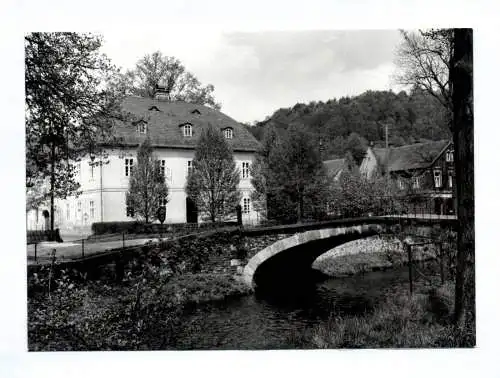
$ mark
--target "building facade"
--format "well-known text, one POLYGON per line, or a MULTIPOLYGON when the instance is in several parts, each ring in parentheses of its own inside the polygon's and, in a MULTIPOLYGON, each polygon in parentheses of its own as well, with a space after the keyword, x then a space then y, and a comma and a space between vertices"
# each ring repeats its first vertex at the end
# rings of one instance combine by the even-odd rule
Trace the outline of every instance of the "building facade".
MULTIPOLYGON (((239 189, 242 195, 241 203, 243 222, 258 223, 259 214, 253 208, 250 197, 252 190, 250 169, 259 145, 258 141, 238 122, 218 111, 204 106, 182 102, 169 102, 158 99, 130 97, 123 102, 123 109, 131 120, 116 122, 113 131, 113 143, 101 143, 99 153, 84 155, 79 162, 74 162, 76 169, 76 178, 80 185, 80 195, 57 200, 54 220, 55 226, 61 229, 89 230, 93 222, 124 221, 134 221, 131 210, 126 207, 126 198, 130 177, 137 163, 137 148, 148 136, 169 188, 169 200, 166 204, 166 223, 202 222, 201 214, 197 213, 195 204, 186 196, 185 189, 188 173, 192 167, 196 146, 202 129, 211 125, 219 129, 232 149, 236 165, 240 172, 239 189)), ((27 229, 43 229, 47 227, 46 210, 50 210, 49 204, 27 213, 27 229)))
POLYGON ((384 175, 388 174, 395 183, 401 194, 420 198, 427 208, 425 210, 437 214, 449 215, 456 213, 454 159, 454 149, 451 141, 443 140, 409 145, 392 148, 368 148, 365 157, 360 166, 360 173, 369 179, 373 178, 377 175, 384 175))

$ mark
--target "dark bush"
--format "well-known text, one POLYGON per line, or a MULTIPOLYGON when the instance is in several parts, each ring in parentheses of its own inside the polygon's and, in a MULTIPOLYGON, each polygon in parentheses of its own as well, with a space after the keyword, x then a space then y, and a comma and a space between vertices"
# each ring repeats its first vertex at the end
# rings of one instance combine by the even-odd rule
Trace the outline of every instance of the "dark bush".
POLYGON ((92 233, 95 235, 112 234, 117 233, 140 234, 146 234, 161 233, 165 234, 170 233, 175 233, 181 231, 207 230, 230 226, 236 226, 237 222, 205 223, 169 223, 165 224, 155 223, 148 223, 136 221, 128 221, 124 222, 97 222, 92 224, 92 233))

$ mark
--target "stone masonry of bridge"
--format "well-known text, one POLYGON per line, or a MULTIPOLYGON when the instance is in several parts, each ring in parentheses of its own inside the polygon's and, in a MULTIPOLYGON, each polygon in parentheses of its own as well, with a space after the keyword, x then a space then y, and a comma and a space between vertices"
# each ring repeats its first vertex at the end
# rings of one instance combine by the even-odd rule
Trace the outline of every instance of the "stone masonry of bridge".
POLYGON ((260 251, 249 260, 243 271, 243 278, 245 283, 255 288, 257 286, 266 279, 270 279, 275 282, 286 278, 293 278, 293 276, 311 268, 312 264, 320 255, 333 248, 350 241, 375 235, 387 232, 388 226, 384 224, 365 224, 355 226, 330 228, 307 231, 290 236, 277 241, 260 251))
MULTIPOLYGON (((312 224, 289 225, 255 229, 244 229, 234 228, 181 237, 160 243, 152 243, 147 249, 156 248, 166 257, 176 255, 188 265, 193 261, 198 264, 197 270, 203 273, 238 273, 242 271, 243 277, 249 285, 254 286, 258 276, 274 276, 272 284, 289 272, 293 278, 309 269, 316 258, 329 250, 349 241, 379 234, 385 230, 393 233, 409 224, 431 226, 439 223, 441 228, 443 220, 417 218, 405 223, 398 218, 372 217, 368 218, 342 219, 312 224), (238 259, 237 265, 232 263, 238 259)), ((61 260, 58 254, 57 269, 70 269, 100 277, 102 272, 121 267, 142 256, 145 246, 140 245, 124 249, 120 248, 72 260, 61 260)), ((28 273, 37 271, 43 266, 44 262, 28 265, 28 273)), ((453 220, 445 220, 445 224, 454 225, 453 220)))

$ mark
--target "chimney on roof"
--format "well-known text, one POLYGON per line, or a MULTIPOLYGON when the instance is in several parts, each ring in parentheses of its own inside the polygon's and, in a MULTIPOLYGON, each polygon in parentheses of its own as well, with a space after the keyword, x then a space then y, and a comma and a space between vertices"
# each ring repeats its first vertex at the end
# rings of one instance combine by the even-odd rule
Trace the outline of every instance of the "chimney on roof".
POLYGON ((168 101, 170 98, 169 94, 165 86, 159 85, 158 84, 155 86, 154 99, 168 101))

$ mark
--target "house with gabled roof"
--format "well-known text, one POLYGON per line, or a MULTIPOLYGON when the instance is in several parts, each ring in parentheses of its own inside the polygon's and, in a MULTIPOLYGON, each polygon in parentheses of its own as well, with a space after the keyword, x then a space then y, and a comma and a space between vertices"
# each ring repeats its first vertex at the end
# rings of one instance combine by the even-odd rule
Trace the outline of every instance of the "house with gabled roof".
POLYGON ((396 182, 399 189, 402 193, 410 193, 433 199, 435 213, 444 214, 454 213, 456 209, 454 191, 455 176, 454 171, 454 152, 453 143, 448 140, 440 140, 397 147, 381 148, 369 147, 360 166, 360 173, 370 180, 377 175, 388 175, 396 182))
MULTIPOLYGON (((126 97, 121 105, 126 116, 126 120, 115 121, 112 132, 113 138, 99 143, 102 153, 88 154, 82 157, 80 161, 74 162, 77 180, 80 184, 81 195, 56 200, 55 227, 62 229, 89 229, 93 222, 120 221, 133 221, 133 210, 126 207, 125 195, 128 190, 129 179, 137 163, 137 149, 145 139, 149 138, 169 188, 169 203, 158 204, 166 207, 166 223, 199 222, 201 218, 194 203, 184 192, 188 173, 191 169, 196 147, 203 129, 211 125, 219 129, 226 139, 233 152, 236 165, 241 174, 239 188, 242 194, 241 204, 243 222, 255 222, 259 215, 253 208, 250 195, 252 191, 250 168, 260 144, 243 125, 219 111, 205 106, 184 102, 169 102, 160 96, 156 98, 126 97)), ((45 209, 41 207, 27 216, 27 229, 43 229, 45 222, 40 214, 45 209)))
POLYGON ((333 180, 338 181, 341 174, 346 168, 346 162, 344 158, 339 158, 341 159, 335 159, 323 161, 323 164, 325 168, 327 173, 333 180))

